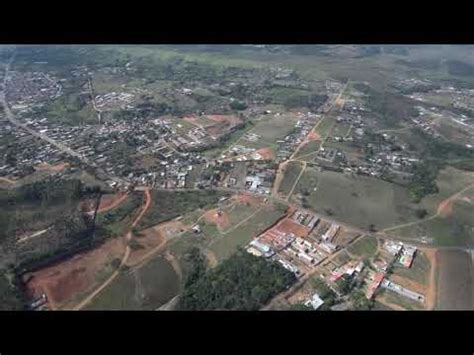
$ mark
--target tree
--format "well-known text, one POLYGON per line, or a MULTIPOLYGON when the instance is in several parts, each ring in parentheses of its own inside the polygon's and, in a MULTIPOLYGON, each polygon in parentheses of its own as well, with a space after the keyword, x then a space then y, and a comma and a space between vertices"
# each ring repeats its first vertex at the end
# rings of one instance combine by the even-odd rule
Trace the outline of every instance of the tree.
POLYGON ((428 213, 426 209, 417 209, 415 212, 416 216, 420 219, 423 219, 428 213))

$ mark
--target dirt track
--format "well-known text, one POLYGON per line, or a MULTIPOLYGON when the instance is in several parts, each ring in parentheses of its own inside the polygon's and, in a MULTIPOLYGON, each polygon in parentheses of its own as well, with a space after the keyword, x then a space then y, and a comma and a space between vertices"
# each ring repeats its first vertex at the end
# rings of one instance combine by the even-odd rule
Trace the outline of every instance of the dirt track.
MULTIPOLYGON (((119 275, 120 270, 127 262, 131 252, 130 246, 128 245, 132 238, 132 232, 130 231, 125 235, 126 248, 119 267, 112 275, 93 292, 81 302, 72 309, 79 310, 83 308, 87 305, 103 290, 119 275)), ((143 208, 139 215, 136 217, 131 226, 131 229, 135 227, 139 223, 143 216, 150 206, 152 198, 148 188, 144 190, 145 196, 145 203, 143 208)))

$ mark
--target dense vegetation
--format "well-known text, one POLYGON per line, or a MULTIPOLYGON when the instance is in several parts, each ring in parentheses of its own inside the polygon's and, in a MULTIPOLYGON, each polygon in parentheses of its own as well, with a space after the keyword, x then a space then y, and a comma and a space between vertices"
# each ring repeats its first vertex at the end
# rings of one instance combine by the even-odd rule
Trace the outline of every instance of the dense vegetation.
POLYGON ((258 310, 274 296, 289 287, 295 280, 295 275, 278 264, 249 254, 243 251, 239 251, 214 269, 210 270, 193 282, 187 284, 180 299, 177 309, 186 310, 258 310))
POLYGON ((7 310, 20 310, 24 309, 23 297, 17 287, 11 283, 8 276, 5 272, 5 274, 0 274, 0 311, 7 310))

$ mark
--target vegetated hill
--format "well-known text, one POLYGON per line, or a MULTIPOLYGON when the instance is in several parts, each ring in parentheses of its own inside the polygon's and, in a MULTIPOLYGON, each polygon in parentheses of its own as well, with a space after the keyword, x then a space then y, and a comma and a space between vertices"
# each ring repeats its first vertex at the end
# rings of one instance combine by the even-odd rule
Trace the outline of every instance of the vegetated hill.
POLYGON ((13 261, 14 267, 23 264, 32 267, 40 261, 82 248, 91 241, 92 232, 92 226, 89 219, 81 212, 79 205, 81 198, 86 195, 93 193, 94 189, 85 188, 79 180, 66 180, 53 178, 7 190, 0 190, 0 233, 1 261, 0 266, 13 261), (38 232, 42 232, 40 236, 28 238, 38 232), (26 239, 19 243, 18 238, 26 239))
POLYGON ((446 63, 448 71, 449 74, 457 76, 474 76, 474 65, 461 61, 457 60, 448 60, 446 63))
POLYGON ((177 309, 186 310, 257 310, 270 301, 272 297, 288 288, 296 279, 294 274, 284 268, 280 264, 257 257, 243 251, 239 251, 214 269, 208 271, 202 275, 192 275, 194 279, 187 281, 177 309))

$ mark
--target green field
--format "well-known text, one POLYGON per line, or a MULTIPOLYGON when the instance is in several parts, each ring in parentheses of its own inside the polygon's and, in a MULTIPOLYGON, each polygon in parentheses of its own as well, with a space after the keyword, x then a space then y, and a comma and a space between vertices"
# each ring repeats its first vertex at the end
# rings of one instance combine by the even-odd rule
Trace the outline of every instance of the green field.
POLYGON ((209 191, 162 191, 152 190, 152 202, 150 207, 137 227, 140 229, 144 229, 195 210, 203 208, 218 201, 220 197, 228 195, 227 193, 213 190, 209 191))
MULTIPOLYGON (((306 190, 310 194, 306 197, 308 205, 317 211, 345 222, 350 223, 362 228, 369 228, 372 223, 375 229, 382 229, 419 220, 415 213, 417 209, 425 208, 430 216, 435 213, 439 202, 466 186, 472 177, 472 174, 451 168, 441 171, 437 181, 440 192, 426 197, 418 204, 413 203, 407 189, 403 187, 379 179, 357 175, 350 175, 328 171, 321 172, 308 168, 299 182, 296 191, 306 190), (317 182, 318 190, 314 191, 315 182, 317 182)), ((400 229, 395 232, 402 235, 400 229)))
POLYGON ((380 293, 385 296, 386 301, 400 306, 406 309, 407 310, 423 310, 424 308, 422 303, 415 301, 391 291, 392 290, 383 289, 384 290, 380 293))
POLYGON ((406 268, 396 263, 394 265, 393 274, 405 277, 419 283, 424 285, 428 285, 429 281, 430 265, 430 261, 423 253, 418 251, 416 256, 410 268, 406 268))
POLYGON ((317 126, 316 131, 321 137, 323 140, 329 134, 333 126, 335 126, 336 122, 334 117, 330 115, 325 115, 320 124, 317 126))
POLYGON ((228 216, 229 217, 230 225, 228 229, 232 228, 233 226, 252 215, 261 206, 254 204, 248 204, 237 203, 223 209, 228 216))
POLYGON ((309 194, 306 201, 310 207, 317 211, 345 222, 350 223, 362 228, 369 228, 372 223, 377 228, 382 228, 416 219, 414 212, 415 206, 410 205, 410 197, 405 189, 390 183, 378 179, 360 176, 350 176, 340 173, 325 171, 320 172, 313 169, 307 169, 297 186, 298 192, 305 188, 309 194), (317 190, 315 191, 313 181, 317 181, 317 190))
POLYGON ((298 153, 295 157, 295 159, 303 160, 308 162, 313 160, 315 156, 315 155, 319 150, 321 144, 321 140, 317 140, 313 141, 310 141, 301 147, 298 153))
POLYGON ((300 174, 303 167, 301 163, 295 161, 291 161, 286 165, 285 169, 284 176, 279 187, 278 192, 285 196, 289 194, 295 183, 297 178, 300 174))
POLYGON ((377 246, 378 244, 376 238, 372 236, 364 236, 359 240, 352 245, 348 247, 347 251, 354 255, 361 257, 369 257, 374 256, 377 251, 377 246))
POLYGON ((461 246, 465 247, 474 245, 474 235, 473 231, 474 225, 474 221, 471 216, 474 214, 474 208, 472 208, 459 212, 462 213, 470 214, 472 219, 466 220, 460 215, 455 215, 448 217, 439 217, 413 225, 390 231, 389 234, 398 235, 415 239, 420 239, 424 237, 432 238, 435 245, 442 246, 461 246))
POLYGON ((277 141, 282 139, 294 130, 294 127, 296 122, 295 118, 291 115, 284 114, 280 116, 271 117, 262 121, 258 122, 252 132, 260 136, 262 141, 264 141, 262 147, 263 147, 269 144, 267 142, 273 143, 277 141))
POLYGON ((0 272, 0 311, 7 310, 22 310, 24 307, 23 301, 21 298, 20 292, 13 286, 9 278, 6 273, 0 272))
POLYGON ((98 295, 86 309, 91 310, 154 310, 168 301, 179 292, 179 282, 178 277, 169 262, 161 257, 157 257, 139 269, 124 271, 101 293, 98 295))
POLYGON ((96 220, 99 234, 103 233, 105 235, 116 236, 120 236, 124 235, 143 202, 143 198, 142 194, 132 194, 125 199, 122 203, 113 209, 97 215, 96 220))
POLYGON ((286 208, 284 205, 278 205, 270 208, 265 207, 244 223, 238 227, 221 236, 210 244, 210 248, 216 255, 219 260, 225 259, 234 253, 238 248, 243 246, 273 224, 284 215, 286 208))

